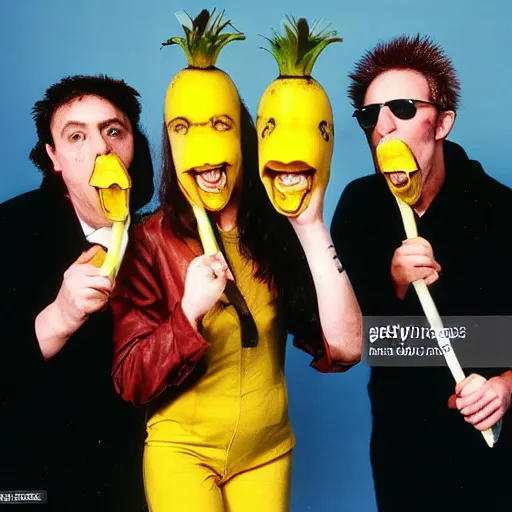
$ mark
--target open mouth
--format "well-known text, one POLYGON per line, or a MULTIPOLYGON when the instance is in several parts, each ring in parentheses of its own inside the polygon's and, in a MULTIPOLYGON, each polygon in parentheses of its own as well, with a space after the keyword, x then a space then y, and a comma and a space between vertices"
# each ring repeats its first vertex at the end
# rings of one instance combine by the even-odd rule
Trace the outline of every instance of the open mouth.
POLYGON ((193 175, 199 188, 205 192, 212 193, 219 193, 224 189, 227 183, 227 168, 228 164, 224 162, 224 163, 217 165, 208 165, 192 168, 190 171, 193 175))
POLYGON ((408 173, 404 171, 395 171, 393 172, 385 172, 386 177, 388 178, 395 187, 400 188, 406 186, 409 182, 409 177, 411 180, 418 171, 413 171, 408 173))
POLYGON ((89 182, 90 186, 95 188, 99 195, 101 207, 105 216, 110 220, 115 221, 124 222, 129 213, 129 191, 132 183, 122 160, 114 153, 108 153, 97 157, 95 163, 89 182))
POLYGON ((128 190, 123 190, 118 184, 114 184, 107 188, 98 190, 102 209, 105 215, 109 220, 116 221, 124 221, 128 214, 128 190))
POLYGON ((305 190, 311 188, 314 174, 316 170, 304 162, 298 161, 287 164, 275 161, 270 161, 264 168, 264 175, 268 176, 273 181, 275 188, 279 191, 284 193, 305 190))

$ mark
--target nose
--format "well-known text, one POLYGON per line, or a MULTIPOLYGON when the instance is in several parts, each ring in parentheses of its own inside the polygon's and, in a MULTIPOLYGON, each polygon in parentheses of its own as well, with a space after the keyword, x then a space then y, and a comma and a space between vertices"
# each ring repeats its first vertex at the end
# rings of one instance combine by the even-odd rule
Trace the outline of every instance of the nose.
POLYGON ((100 133, 99 132, 96 136, 95 144, 96 150, 97 155, 104 155, 110 153, 110 149, 111 150, 108 138, 104 135, 100 133))
POLYGON ((379 136, 381 138, 391 133, 396 130, 396 119, 387 105, 380 110, 375 131, 379 136))

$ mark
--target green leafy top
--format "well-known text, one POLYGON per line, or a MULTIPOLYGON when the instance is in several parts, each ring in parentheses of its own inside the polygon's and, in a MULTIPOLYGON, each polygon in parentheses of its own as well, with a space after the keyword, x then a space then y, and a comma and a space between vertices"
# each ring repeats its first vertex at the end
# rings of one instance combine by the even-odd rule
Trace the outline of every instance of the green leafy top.
POLYGON ((296 19, 292 17, 286 16, 287 22, 283 20, 283 24, 285 31, 285 35, 281 35, 272 28, 273 38, 266 38, 270 43, 271 49, 262 48, 272 54, 278 63, 280 76, 283 77, 310 77, 314 65, 318 57, 325 47, 334 42, 343 42, 342 38, 337 36, 336 30, 328 30, 329 26, 321 30, 317 30, 318 22, 316 22, 310 30, 307 20, 303 18, 296 19))
POLYGON ((194 20, 185 11, 176 13, 175 15, 185 31, 185 38, 178 37, 174 37, 163 43, 162 47, 177 44, 183 49, 186 55, 189 67, 205 69, 215 66, 219 53, 225 45, 234 40, 245 40, 245 35, 235 29, 229 20, 223 22, 224 10, 215 17, 215 8, 211 13, 204 8, 194 20), (227 26, 231 26, 236 33, 220 34, 227 26))

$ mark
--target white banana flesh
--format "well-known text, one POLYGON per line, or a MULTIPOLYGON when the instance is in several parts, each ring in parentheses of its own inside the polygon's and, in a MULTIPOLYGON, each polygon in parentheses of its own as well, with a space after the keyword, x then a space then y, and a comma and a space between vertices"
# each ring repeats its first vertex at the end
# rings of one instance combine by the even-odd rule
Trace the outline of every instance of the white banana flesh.
MULTIPOLYGON (((426 284, 423 280, 419 280, 412 283, 414 287, 429 323, 436 333, 445 333, 443 324, 440 316, 426 284)), ((436 334, 438 344, 442 350, 447 364, 457 384, 461 382, 465 379, 465 375, 449 339, 436 334)), ((410 206, 400 199, 394 196, 399 206, 407 238, 416 238, 418 234, 413 212, 410 206)), ((484 439, 491 449, 497 441, 501 431, 502 422, 501 420, 492 427, 481 432, 484 439)))
POLYGON ((198 225, 198 230, 204 253, 207 255, 211 255, 216 254, 219 250, 208 216, 204 208, 201 207, 194 204, 192 204, 193 211, 198 225))

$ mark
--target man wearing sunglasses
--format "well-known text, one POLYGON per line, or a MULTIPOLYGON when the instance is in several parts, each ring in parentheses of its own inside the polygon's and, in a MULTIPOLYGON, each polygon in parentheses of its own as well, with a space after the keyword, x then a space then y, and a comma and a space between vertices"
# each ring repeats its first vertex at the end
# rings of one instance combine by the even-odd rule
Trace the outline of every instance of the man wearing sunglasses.
MULTIPOLYGON (((333 217, 331 232, 339 256, 345 267, 365 316, 424 317, 424 313, 411 282, 425 280, 442 317, 511 315, 512 300, 507 292, 512 284, 512 276, 507 270, 512 260, 512 236, 508 236, 512 222, 512 190, 488 176, 477 161, 469 159, 462 147, 446 140, 455 122, 460 86, 452 64, 440 47, 428 38, 402 36, 376 46, 357 63, 350 77, 349 95, 355 108, 354 116, 366 136, 376 165, 375 150, 380 141, 398 138, 408 145, 416 158, 421 180, 421 195, 413 206, 419 237, 407 240, 398 206, 381 172, 357 179, 345 188, 333 217)), ((446 366, 399 367, 377 366, 372 368, 368 387, 373 419, 370 453, 379 512, 510 510, 512 499, 508 468, 512 449, 512 431, 509 405, 512 391, 511 363, 503 360, 503 368, 465 368, 466 379, 456 387, 452 375, 446 366), (490 450, 479 432, 503 419, 503 427, 498 443, 490 450)), ((408 178, 406 172, 396 172, 389 177, 394 187, 402 187, 408 178)))

